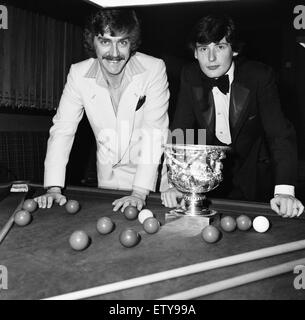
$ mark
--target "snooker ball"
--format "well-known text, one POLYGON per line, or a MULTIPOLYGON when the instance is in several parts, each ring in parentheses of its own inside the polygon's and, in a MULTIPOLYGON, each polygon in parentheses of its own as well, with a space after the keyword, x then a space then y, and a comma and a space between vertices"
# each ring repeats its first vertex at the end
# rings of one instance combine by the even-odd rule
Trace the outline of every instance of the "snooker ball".
POLYGON ((219 238, 220 236, 220 232, 215 226, 209 225, 202 230, 201 235, 204 241, 208 243, 212 243, 216 242, 219 238))
POLYGON ((144 220, 143 227, 146 232, 150 234, 153 234, 159 231, 160 225, 159 221, 155 218, 153 217, 151 217, 144 220))
POLYGON ((25 226, 30 223, 31 219, 32 218, 30 213, 28 211, 24 210, 17 211, 14 217, 14 222, 19 226, 25 226))
POLYGON ((128 206, 124 209, 124 213, 125 217, 129 220, 133 220, 137 218, 138 216, 138 212, 139 212, 137 208, 134 206, 130 205, 128 206))
POLYGON ((239 215, 241 216, 238 216, 236 220, 238 229, 244 231, 246 231, 250 229, 252 225, 252 221, 248 216, 244 215, 239 215))
POLYGON ((226 216, 221 219, 220 224, 222 229, 227 232, 231 232, 235 230, 236 228, 236 223, 235 219, 230 216, 226 216))
POLYGON ((97 229, 100 234, 107 234, 111 233, 114 227, 114 224, 112 220, 108 217, 101 217, 97 222, 97 229))
POLYGON ((79 202, 75 200, 71 200, 67 201, 67 202, 65 206, 66 211, 69 213, 74 214, 78 212, 80 208, 79 202))
POLYGON ((270 224, 268 219, 266 217, 262 216, 257 216, 253 221, 253 226, 254 230, 260 233, 262 233, 266 232, 269 228, 270 224))
POLYGON ((27 211, 31 213, 32 212, 34 212, 37 208, 37 202, 33 199, 26 199, 23 204, 23 207, 22 208, 27 211))
POLYGON ((139 236, 137 232, 131 229, 127 229, 122 231, 119 237, 120 243, 125 247, 129 248, 134 246, 137 245, 137 244, 139 240, 139 236))
POLYGON ((153 217, 153 213, 148 209, 144 209, 142 210, 141 210, 138 216, 138 219, 141 224, 143 224, 144 221, 148 218, 153 217))
POLYGON ((85 232, 81 230, 76 230, 78 231, 73 232, 70 237, 69 240, 70 245, 74 250, 79 251, 84 250, 89 244, 89 237, 86 232, 85 232))

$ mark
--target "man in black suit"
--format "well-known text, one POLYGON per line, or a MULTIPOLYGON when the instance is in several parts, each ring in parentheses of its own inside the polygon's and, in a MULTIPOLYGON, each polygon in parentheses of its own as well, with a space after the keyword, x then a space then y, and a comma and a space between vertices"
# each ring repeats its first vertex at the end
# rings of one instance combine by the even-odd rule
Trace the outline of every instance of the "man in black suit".
MULTIPOLYGON (((283 217, 293 217, 298 216, 303 212, 304 208, 301 202, 295 198, 294 189, 297 176, 297 162, 296 139, 294 129, 285 118, 282 112, 275 82, 275 77, 270 67, 260 63, 237 58, 239 50, 235 37, 236 33, 234 23, 229 17, 217 16, 206 16, 199 21, 193 31, 190 46, 194 53, 196 61, 185 67, 182 72, 180 90, 174 118, 171 126, 172 130, 179 128, 185 130, 191 128, 206 129, 206 145, 229 145, 232 151, 224 164, 224 180, 214 192, 220 196, 233 199, 250 200, 263 200, 267 195, 273 210, 283 217), (272 182, 272 191, 268 187, 268 181, 272 182)), ((174 188, 170 188, 161 193, 162 203, 169 208, 177 205, 177 198, 182 195, 174 188)))

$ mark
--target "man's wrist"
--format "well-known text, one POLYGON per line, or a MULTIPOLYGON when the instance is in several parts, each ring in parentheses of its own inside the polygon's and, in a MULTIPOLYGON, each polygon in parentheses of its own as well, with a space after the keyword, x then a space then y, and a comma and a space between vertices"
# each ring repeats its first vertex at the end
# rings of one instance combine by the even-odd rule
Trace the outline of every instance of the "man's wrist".
POLYGON ((275 199, 277 197, 288 197, 293 199, 294 198, 296 197, 290 194, 280 193, 277 194, 274 195, 275 199))
POLYGON ((57 193, 61 193, 61 189, 63 189, 59 186, 49 186, 51 187, 47 187, 47 193, 54 193, 52 192, 57 193))
POLYGON ((295 187, 292 185, 276 185, 274 189, 274 196, 281 195, 289 195, 293 197, 295 197, 295 187))
POLYGON ((135 196, 145 201, 147 196, 147 194, 145 193, 143 193, 137 190, 133 190, 131 195, 134 196, 135 196))

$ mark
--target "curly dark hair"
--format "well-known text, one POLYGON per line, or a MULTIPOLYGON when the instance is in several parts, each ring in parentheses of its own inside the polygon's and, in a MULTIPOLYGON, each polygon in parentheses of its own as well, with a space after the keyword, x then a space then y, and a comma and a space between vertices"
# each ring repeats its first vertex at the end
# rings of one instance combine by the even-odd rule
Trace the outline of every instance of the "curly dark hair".
POLYGON ((128 35, 131 43, 131 54, 135 53, 140 45, 141 41, 141 35, 140 24, 138 19, 134 10, 126 9, 102 9, 97 12, 90 17, 84 31, 84 46, 86 51, 88 55, 92 57, 96 57, 96 55, 93 43, 94 37, 100 34, 102 35, 106 32, 110 32, 110 36, 128 35))
POLYGON ((242 48, 242 43, 237 40, 237 34, 235 24, 233 20, 229 16, 223 15, 209 15, 200 19, 194 27, 191 33, 189 43, 189 48, 194 52, 196 47, 196 43, 203 44, 208 44, 212 42, 216 43, 225 37, 228 43, 230 43, 232 48, 234 52, 240 52, 242 48))

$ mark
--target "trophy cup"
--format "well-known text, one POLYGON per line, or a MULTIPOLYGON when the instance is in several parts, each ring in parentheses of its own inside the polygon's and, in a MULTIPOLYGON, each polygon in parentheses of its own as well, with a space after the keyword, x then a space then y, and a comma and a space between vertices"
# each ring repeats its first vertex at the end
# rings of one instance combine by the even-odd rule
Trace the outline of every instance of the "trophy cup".
POLYGON ((225 158, 226 152, 231 148, 223 146, 201 145, 166 144, 165 144, 164 146, 164 150, 168 172, 168 179, 170 184, 183 193, 183 198, 185 202, 185 208, 179 208, 175 210, 176 213, 188 216, 196 216, 211 217, 215 215, 216 211, 208 208, 206 205, 206 193, 216 188, 222 180, 222 173, 221 171, 223 166, 221 160, 225 158))

